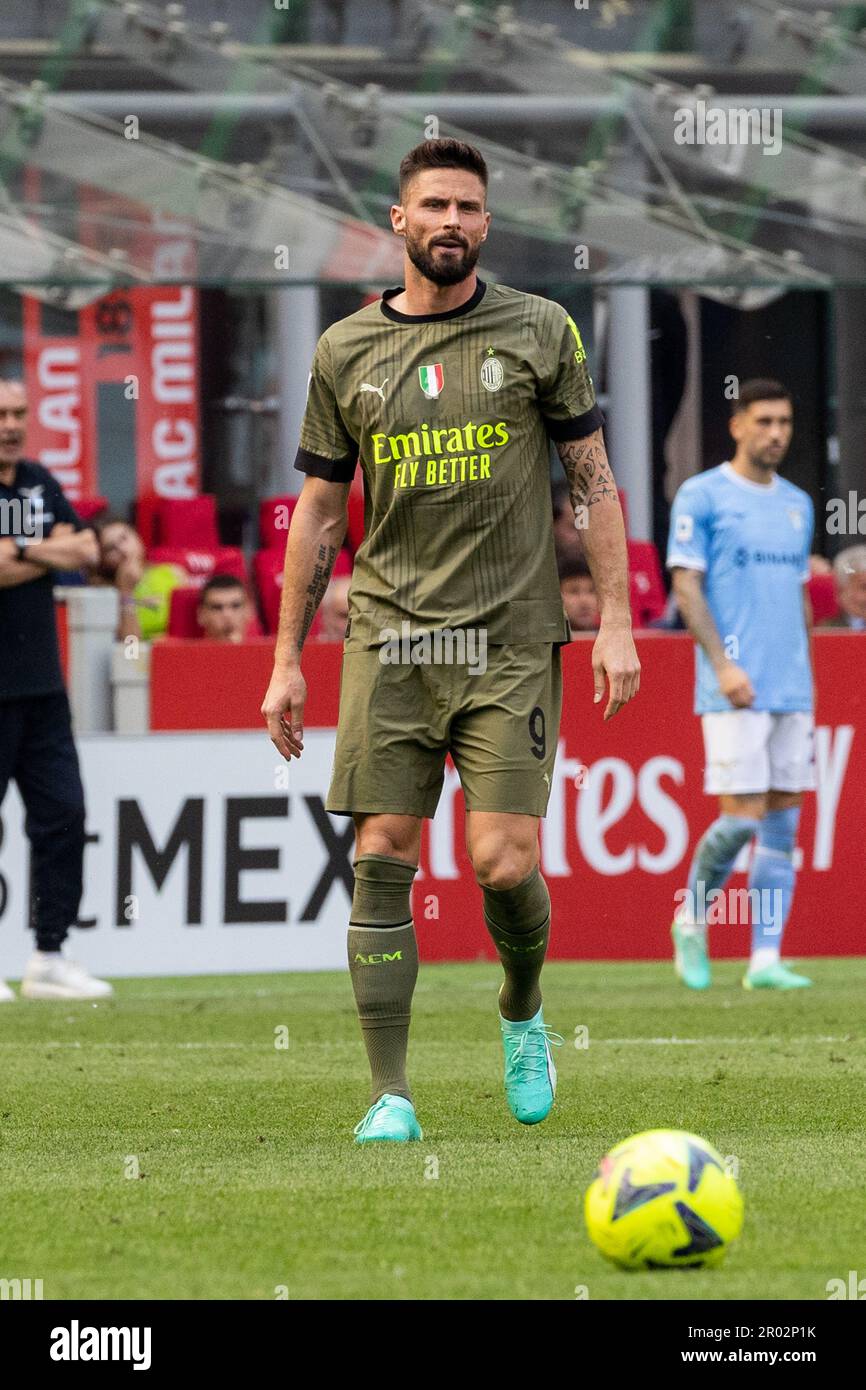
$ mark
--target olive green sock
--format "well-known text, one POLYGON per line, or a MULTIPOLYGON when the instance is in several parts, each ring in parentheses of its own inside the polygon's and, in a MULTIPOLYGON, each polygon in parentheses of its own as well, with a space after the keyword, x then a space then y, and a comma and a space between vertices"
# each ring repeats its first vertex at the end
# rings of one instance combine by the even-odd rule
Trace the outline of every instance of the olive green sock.
POLYGON ((386 1092, 412 1100, 406 1074, 406 1063, 412 998, 418 971, 417 945, 411 915, 410 891, 417 867, 390 856, 370 854, 360 856, 355 863, 355 888, 348 937, 349 969, 371 1072, 373 1103, 386 1092))
POLYGON ((542 1003, 540 977, 546 954, 550 925, 550 897, 537 865, 523 882, 510 889, 494 889, 482 886, 485 919, 489 933, 497 949, 505 974, 505 979, 499 995, 500 1012, 504 1018, 515 1022, 528 1020, 538 1012, 542 1003))

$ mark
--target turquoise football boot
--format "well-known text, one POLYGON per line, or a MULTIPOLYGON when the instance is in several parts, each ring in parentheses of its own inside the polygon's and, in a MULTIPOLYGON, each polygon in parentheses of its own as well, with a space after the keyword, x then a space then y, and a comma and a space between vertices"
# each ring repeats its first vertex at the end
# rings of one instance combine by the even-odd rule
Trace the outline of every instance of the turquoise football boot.
POLYGON ((405 1142, 423 1139, 423 1134, 416 1117, 413 1104, 403 1097, 386 1093, 373 1104, 354 1130, 355 1142, 361 1144, 377 1141, 405 1142))
POLYGON ((798 974, 780 960, 759 970, 747 972, 742 982, 746 990, 769 989, 785 991, 810 987, 813 982, 807 977, 798 974))
POLYGON ((499 1015, 505 1059, 505 1090, 510 1112, 519 1122, 528 1125, 538 1123, 546 1118, 552 1107, 555 1095, 557 1075, 549 1044, 560 1045, 565 1040, 544 1024, 542 1009, 528 1022, 513 1023, 499 1015))
POLYGON ((711 983, 711 975, 710 964, 707 952, 705 933, 697 933, 683 932, 678 923, 674 920, 671 930, 674 946, 674 964, 676 974, 685 985, 694 990, 707 990, 711 983))

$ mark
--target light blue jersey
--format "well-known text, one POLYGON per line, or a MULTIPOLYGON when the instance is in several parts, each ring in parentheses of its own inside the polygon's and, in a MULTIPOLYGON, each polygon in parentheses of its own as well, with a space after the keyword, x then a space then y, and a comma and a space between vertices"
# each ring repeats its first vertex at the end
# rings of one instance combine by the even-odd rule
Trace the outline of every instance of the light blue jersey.
MULTIPOLYGON (((814 508, 805 491, 777 475, 769 486, 749 481, 736 473, 728 462, 686 480, 677 492, 672 509, 667 565, 704 571, 704 593, 718 631, 732 661, 746 671, 755 691, 754 710, 776 712, 813 710, 813 692, 803 602, 803 583, 810 577, 808 564, 814 525, 814 508)), ((732 709, 731 703, 720 692, 713 668, 701 647, 697 647, 695 709, 698 714, 732 709)))

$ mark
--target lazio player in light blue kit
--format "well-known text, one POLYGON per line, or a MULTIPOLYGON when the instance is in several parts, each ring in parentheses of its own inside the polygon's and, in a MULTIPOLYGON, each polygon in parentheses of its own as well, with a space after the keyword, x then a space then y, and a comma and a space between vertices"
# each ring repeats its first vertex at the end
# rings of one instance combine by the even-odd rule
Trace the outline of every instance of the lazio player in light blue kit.
POLYGON ((706 989, 712 980, 707 948, 707 922, 732 920, 718 911, 722 890, 745 843, 756 840, 748 884, 752 922, 752 956, 743 982, 746 988, 797 989, 812 983, 780 961, 780 950, 795 886, 794 850, 803 792, 814 788, 811 610, 806 588, 815 512, 809 495, 776 473, 789 447, 793 424, 791 396, 778 381, 756 380, 742 383, 729 425, 737 449, 732 460, 686 480, 673 503, 667 561, 682 617, 697 643, 695 712, 701 716, 706 758, 704 791, 719 796, 720 813, 699 842, 672 929, 677 975, 692 989, 706 989))

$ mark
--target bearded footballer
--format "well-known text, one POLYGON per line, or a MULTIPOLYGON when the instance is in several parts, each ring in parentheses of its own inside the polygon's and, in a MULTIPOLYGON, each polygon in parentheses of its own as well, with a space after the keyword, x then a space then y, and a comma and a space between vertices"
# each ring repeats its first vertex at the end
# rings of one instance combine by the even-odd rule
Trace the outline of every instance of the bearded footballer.
POLYGON ((403 158, 391 226, 404 243, 405 284, 326 330, 316 349, 296 465, 306 476, 289 531, 275 667, 262 709, 275 747, 288 759, 302 756, 305 692, 301 651, 344 537, 350 482, 360 461, 365 492, 365 536, 355 558, 343 659, 339 723, 327 811, 354 817, 354 889, 348 933, 349 968, 372 1077, 371 1107, 355 1129, 356 1143, 421 1139, 406 1068, 411 1003, 419 966, 410 893, 418 866, 422 820, 435 814, 449 752, 459 775, 465 799, 467 849, 482 896, 483 916, 505 971, 499 999, 507 1103, 522 1124, 542 1122, 553 1106, 556 1078, 550 1043, 559 1040, 544 1022, 540 981, 550 930, 550 896, 539 870, 539 820, 546 812, 562 707, 561 646, 570 640, 554 559, 548 441, 554 441, 582 519, 586 551, 600 601, 601 621, 592 656, 595 703, 607 692, 606 720, 637 694, 640 668, 632 638, 623 519, 579 330, 562 307, 543 298, 479 279, 475 269, 490 223, 485 160, 474 147, 448 139, 424 142, 403 158), (485 661, 392 660, 394 633, 482 635, 485 661))

